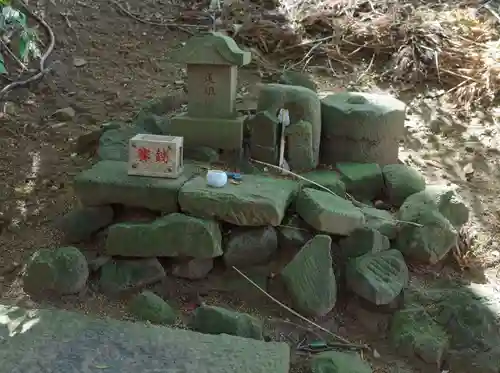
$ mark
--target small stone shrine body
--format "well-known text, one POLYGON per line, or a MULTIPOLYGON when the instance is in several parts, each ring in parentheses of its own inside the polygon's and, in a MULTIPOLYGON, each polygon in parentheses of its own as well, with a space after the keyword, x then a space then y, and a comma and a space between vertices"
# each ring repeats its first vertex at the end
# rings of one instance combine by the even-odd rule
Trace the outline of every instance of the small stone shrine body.
POLYGON ((242 149, 243 135, 243 124, 245 117, 238 114, 235 107, 237 85, 238 67, 250 64, 251 57, 250 53, 242 50, 238 47, 234 40, 220 33, 214 32, 191 38, 179 53, 178 60, 187 64, 188 109, 186 113, 178 115, 173 118, 169 127, 169 134, 177 136, 182 136, 187 147, 206 146, 225 152, 240 154, 242 149))

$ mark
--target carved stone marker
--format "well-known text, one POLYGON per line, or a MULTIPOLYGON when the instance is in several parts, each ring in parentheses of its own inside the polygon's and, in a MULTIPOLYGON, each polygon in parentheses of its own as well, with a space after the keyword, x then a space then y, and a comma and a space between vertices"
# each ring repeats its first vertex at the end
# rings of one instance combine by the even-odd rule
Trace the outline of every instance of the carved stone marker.
POLYGON ((199 36, 190 39, 180 52, 176 59, 187 64, 188 84, 188 112, 180 115, 173 117, 168 131, 171 135, 184 137, 185 147, 206 146, 227 151, 237 151, 241 152, 243 136, 243 126, 244 116, 239 116, 235 108, 236 91, 238 67, 246 65, 251 61, 251 54, 240 49, 233 39, 220 33, 213 32, 199 36))

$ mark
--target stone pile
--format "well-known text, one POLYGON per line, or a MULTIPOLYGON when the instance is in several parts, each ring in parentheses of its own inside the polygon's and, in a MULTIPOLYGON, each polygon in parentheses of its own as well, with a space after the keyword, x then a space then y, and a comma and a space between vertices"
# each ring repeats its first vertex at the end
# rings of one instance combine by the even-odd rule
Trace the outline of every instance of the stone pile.
MULTIPOLYGON (((457 242, 458 232, 468 219, 469 211, 454 188, 444 185, 428 186, 420 172, 397 162, 398 143, 403 130, 405 106, 396 99, 359 93, 340 93, 320 99, 313 86, 293 75, 282 76, 282 83, 262 86, 255 116, 245 120, 245 132, 241 126, 244 121, 231 104, 225 110, 231 143, 219 146, 221 139, 213 128, 220 120, 210 115, 208 119, 199 113, 196 105, 191 105, 187 114, 174 117, 173 122, 155 103, 155 110, 141 112, 131 127, 113 122, 99 129, 98 163, 76 176, 73 188, 82 206, 57 220, 56 225, 64 234, 69 245, 84 242, 99 234, 104 241, 103 249, 96 257, 86 257, 73 246, 35 252, 26 267, 25 289, 32 294, 48 291, 63 295, 82 291, 91 273, 96 273, 101 291, 111 295, 142 288, 171 275, 192 280, 202 280, 213 270, 215 260, 221 260, 230 271, 232 266, 245 269, 269 263, 281 252, 290 251, 296 255, 282 269, 279 277, 285 285, 295 309, 307 316, 324 316, 335 308, 338 292, 348 292, 376 307, 390 306, 400 301, 409 282, 408 262, 434 264, 443 260, 457 242), (129 176, 127 172, 128 140, 139 133, 169 134, 170 129, 187 138, 183 176, 175 179, 129 176), (251 157, 273 164, 278 162, 281 129, 275 114, 284 107, 290 113, 290 125, 286 130, 288 146, 286 157, 292 169, 304 177, 297 180, 254 170, 244 173, 241 181, 215 189, 207 185, 203 165, 211 167, 223 153, 239 154, 236 144, 248 140, 251 157), (223 150, 203 146, 204 131, 195 123, 210 122, 211 143, 223 150), (142 211, 139 218, 123 211, 142 211), (162 258, 170 258, 168 267, 159 263, 162 258)), ((417 315, 397 313, 391 330, 408 330, 409 337, 404 339, 398 331, 392 339, 396 346, 411 346, 424 360, 438 363, 453 341, 436 326, 417 315), (409 323, 426 327, 409 329, 409 323), (433 338, 428 339, 428 332, 436 331, 433 338)), ((192 329, 211 334, 229 334, 262 340, 262 321, 252 316, 217 307, 202 305, 194 314, 192 329)), ((215 35, 214 45, 225 53, 225 62, 219 58, 208 73, 198 66, 207 55, 216 60, 217 54, 188 54, 195 74, 206 74, 210 101, 203 101, 204 111, 221 98, 212 97, 217 86, 212 77, 229 77, 233 85, 234 66, 248 63, 248 57, 224 36, 215 35), (226 64, 229 55, 234 62, 226 64)), ((131 300, 130 310, 141 319, 168 326, 176 322, 176 311, 155 293, 143 291, 131 300)), ((349 366, 350 371, 369 372, 370 368, 356 355, 333 352, 319 355, 312 363, 313 371, 343 371, 342 367, 349 366)), ((224 97, 234 99, 233 89, 223 89, 224 97)))
MULTIPOLYGON (((24 280, 25 290, 33 294, 48 291, 63 295, 79 292, 84 288, 90 273, 97 273, 99 286, 103 293, 114 296, 158 282, 169 275, 198 280, 205 278, 213 268, 215 259, 221 257, 228 268, 235 266, 244 270, 270 262, 279 251, 297 250, 295 257, 282 269, 280 277, 289 293, 295 309, 308 316, 323 316, 335 307, 338 292, 347 290, 376 306, 389 305, 399 299, 408 284, 409 274, 406 261, 434 264, 444 258, 456 242, 459 228, 468 220, 468 210, 454 189, 446 186, 427 186, 419 173, 402 164, 393 164, 382 167, 372 164, 341 163, 333 170, 318 170, 301 174, 309 181, 278 178, 271 175, 247 174, 240 183, 230 184, 223 188, 210 188, 192 163, 187 168, 188 172, 180 179, 163 179, 127 176, 126 162, 104 160, 77 176, 74 185, 76 193, 83 205, 60 218, 55 225, 64 232, 68 244, 86 241, 97 233, 105 237, 103 250, 97 257, 87 258, 72 245, 54 250, 43 249, 36 252, 28 263, 24 280), (151 210, 150 214, 135 218, 132 213, 116 222, 118 205, 151 210), (171 267, 164 268, 158 258, 175 258, 171 267)), ((261 339, 261 322, 249 315, 215 307, 197 310, 192 327, 206 333, 223 333, 261 339)), ((137 295, 131 302, 130 309, 138 318, 161 324, 172 325, 176 319, 176 311, 155 294, 146 291, 137 295)), ((409 322, 403 313, 395 318, 393 329, 409 322)), ((427 329, 412 331, 412 337, 417 344, 427 329)), ((444 343, 440 348, 444 351, 448 345, 444 343)), ((395 344, 401 344, 400 339, 395 338, 395 344)))

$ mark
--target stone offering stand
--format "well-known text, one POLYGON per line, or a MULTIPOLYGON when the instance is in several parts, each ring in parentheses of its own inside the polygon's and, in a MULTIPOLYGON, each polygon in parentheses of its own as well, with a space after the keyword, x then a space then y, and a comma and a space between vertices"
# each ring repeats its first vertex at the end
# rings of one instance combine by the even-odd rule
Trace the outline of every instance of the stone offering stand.
MULTIPOLYGON (((323 316, 334 309, 339 292, 348 292, 377 307, 410 306, 402 297, 409 280, 408 262, 435 264, 443 259, 456 244, 459 230, 468 220, 468 209, 452 187, 442 185, 428 186, 419 172, 398 162, 398 146, 404 131, 405 105, 394 98, 371 94, 348 92, 333 94, 320 100, 313 83, 292 74, 282 77, 281 84, 262 85, 255 115, 247 116, 238 113, 235 106, 237 68, 250 63, 250 54, 240 49, 231 39, 215 32, 191 39, 181 52, 181 60, 187 64, 189 100, 186 113, 162 112, 158 105, 144 109, 131 126, 113 123, 102 126, 98 152, 99 162, 75 177, 74 189, 81 205, 56 222, 69 244, 83 243, 96 235, 104 239, 104 247, 98 257, 88 261, 74 246, 36 252, 28 264, 24 281, 25 289, 32 294, 46 289, 63 295, 78 292, 84 287, 90 272, 97 272, 99 287, 106 294, 115 294, 157 282, 167 275, 202 281, 220 260, 230 272, 233 266, 243 271, 268 263, 281 251, 295 252, 292 260, 284 266, 278 276, 289 293, 292 308, 309 317, 323 316), (184 173, 175 180, 127 175, 128 140, 141 133, 184 137, 184 173), (303 178, 285 177, 249 167, 240 181, 231 181, 223 188, 207 187, 204 168, 219 168, 221 159, 234 172, 231 161, 244 162, 248 157, 274 165, 278 162, 281 127, 276 115, 282 107, 290 112, 290 124, 286 130, 286 158, 292 171, 303 178), (126 211, 149 210, 138 217, 126 211), (160 264, 159 258, 170 258, 169 267, 160 264)), ((453 340, 440 323, 428 317, 403 310, 396 312, 390 328, 390 338, 399 351, 410 351, 428 363, 439 364, 453 340)), ((224 333, 262 339, 262 320, 222 308, 203 305, 196 310, 193 324, 194 330, 216 334, 224 333)), ((144 291, 134 298, 130 306, 139 317, 159 324, 172 324, 175 317, 169 305, 152 292, 144 291)), ((370 372, 370 368, 356 360, 363 368, 355 372, 370 372)))

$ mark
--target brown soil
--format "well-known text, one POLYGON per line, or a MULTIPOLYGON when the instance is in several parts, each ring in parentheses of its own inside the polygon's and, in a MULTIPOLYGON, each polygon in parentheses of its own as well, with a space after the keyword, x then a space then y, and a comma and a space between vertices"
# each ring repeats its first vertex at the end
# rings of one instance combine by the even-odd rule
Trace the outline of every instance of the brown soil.
MULTIPOLYGON (((150 99, 179 89, 175 82, 182 79, 184 67, 168 64, 169 54, 190 36, 186 33, 141 23, 120 13, 112 2, 75 1, 70 4, 62 0, 41 5, 37 9, 43 11, 57 38, 56 47, 49 61, 53 68, 37 86, 17 90, 9 96, 8 110, 2 114, 0 129, 0 247, 1 301, 33 306, 40 304, 93 314, 128 319, 128 315, 124 308, 124 300, 115 300, 102 296, 91 288, 78 296, 34 302, 24 295, 19 277, 23 262, 35 249, 60 245, 60 239, 50 228, 52 221, 72 208, 76 203, 71 186, 74 175, 91 164, 92 160, 75 155, 74 144, 78 136, 98 127, 102 123, 115 119, 129 119, 140 105, 150 99), (49 117, 54 111, 68 107, 74 108, 77 114, 72 122, 61 123, 49 117), (74 58, 84 58, 85 66, 75 67, 74 58)), ((437 169, 441 178, 460 182, 462 191, 477 210, 474 223, 480 242, 487 242, 481 250, 488 253, 492 264, 499 256, 496 236, 500 215, 492 202, 498 194, 498 156, 481 145, 476 151, 458 136, 434 134, 438 139, 432 143, 428 123, 422 121, 415 109, 410 128, 416 128, 406 142, 406 149, 414 162, 427 173, 437 169), (445 159, 458 160, 457 165, 463 163, 469 155, 476 168, 471 182, 448 171, 460 166, 446 166, 445 159), (424 144, 417 144, 415 139, 420 139, 424 144)), ((295 320, 282 309, 259 294, 251 295, 252 291, 220 290, 224 282, 220 276, 212 275, 209 280, 199 283, 169 279, 155 288, 185 311, 186 317, 201 293, 208 302, 231 303, 234 307, 271 317, 295 320)), ((370 327, 359 322, 363 317, 349 305, 340 305, 336 314, 318 322, 354 342, 374 343, 381 358, 368 357, 379 372, 420 371, 414 363, 412 369, 394 355, 378 333, 369 332, 370 327)), ((180 9, 163 1, 148 0, 134 6, 134 13, 148 16, 176 14, 180 9)), ((276 339, 298 339, 304 331, 290 323, 274 321, 270 329, 276 339)), ((317 79, 323 87, 332 90, 345 84, 323 76, 317 79)), ((244 70, 242 80, 248 84, 254 83, 258 74, 244 70)), ((302 371, 304 359, 299 358, 293 367, 295 371, 302 371)), ((489 131, 488 141, 496 141, 495 132, 489 131)), ((434 273, 434 268, 427 268, 426 273, 434 273)))

